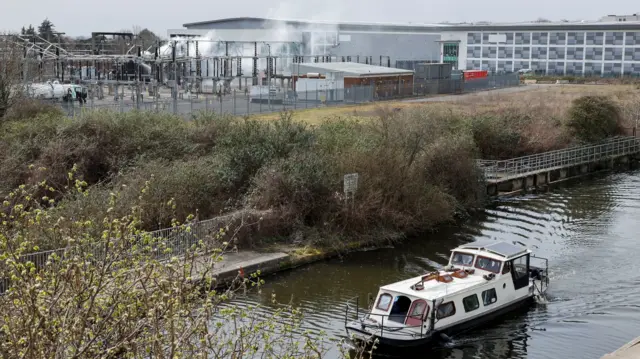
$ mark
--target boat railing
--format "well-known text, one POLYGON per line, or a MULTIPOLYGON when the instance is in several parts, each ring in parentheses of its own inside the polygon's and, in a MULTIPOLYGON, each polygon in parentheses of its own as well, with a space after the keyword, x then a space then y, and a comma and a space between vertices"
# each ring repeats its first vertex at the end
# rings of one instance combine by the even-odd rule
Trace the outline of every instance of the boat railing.
POLYGON ((357 296, 350 299, 346 302, 345 315, 345 328, 347 325, 350 318, 358 321, 363 328, 372 328, 380 330, 380 336, 382 337, 385 331, 393 334, 397 336, 406 336, 414 338, 418 335, 421 338, 431 333, 431 327, 425 328, 425 324, 428 320, 424 316, 424 314, 411 316, 407 314, 403 318, 412 318, 419 319, 422 324, 416 325, 390 326, 385 324, 385 319, 387 322, 391 321, 397 323, 397 322, 390 319, 390 317, 396 317, 399 315, 387 314, 380 314, 374 313, 370 310, 361 310, 359 306, 359 297, 357 296), (382 318, 380 322, 366 323, 365 321, 369 316, 382 318), (419 329, 421 329, 419 333, 414 329, 419 329))
POLYGON ((541 257, 534 255, 530 255, 530 266, 540 268, 544 268, 544 274, 541 279, 539 288, 534 284, 539 293, 540 294, 544 294, 549 286, 548 258, 541 257))

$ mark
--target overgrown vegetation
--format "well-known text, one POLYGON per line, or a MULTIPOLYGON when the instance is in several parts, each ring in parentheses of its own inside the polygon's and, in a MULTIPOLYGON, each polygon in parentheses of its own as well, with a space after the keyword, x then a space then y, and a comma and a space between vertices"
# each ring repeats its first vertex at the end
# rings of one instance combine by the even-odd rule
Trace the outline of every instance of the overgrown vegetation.
MULTIPOLYGON (((561 148, 568 145, 622 133, 632 113, 612 99, 587 97, 576 100, 574 107, 562 114, 552 111, 548 104, 531 99, 520 105, 489 108, 485 102, 477 102, 474 110, 452 111, 435 105, 396 111, 379 108, 373 118, 349 117, 330 118, 313 126, 294 119, 292 113, 283 113, 279 119, 270 121, 227 116, 204 112, 195 114, 189 122, 170 114, 90 112, 75 118, 67 118, 45 106, 42 112, 27 119, 20 115, 6 120, 0 133, 0 193, 5 195, 21 184, 34 185, 46 180, 53 193, 38 193, 38 198, 45 196, 57 200, 56 215, 79 220, 101 218, 106 215, 104 204, 116 189, 120 194, 119 204, 110 209, 118 216, 125 216, 134 201, 139 207, 145 230, 170 227, 172 218, 183 220, 192 213, 202 220, 238 210, 268 214, 262 227, 270 242, 292 242, 317 246, 343 246, 345 238, 363 238, 375 233, 394 233, 398 235, 430 229, 484 203, 483 175, 475 165, 475 159, 502 159, 561 148), (358 189, 352 202, 344 198, 342 178, 347 173, 359 173, 358 189), (87 196, 67 187, 67 172, 75 165, 77 175, 92 189, 87 196), (606 131, 593 125, 595 115, 606 124, 606 131), (152 178, 147 190, 142 194, 136 191, 152 178), (177 206, 165 205, 174 198, 177 206), (593 137, 584 131, 598 132, 593 137)), ((65 245, 45 233, 39 247, 50 248, 65 245)), ((244 244, 251 246, 262 245, 255 239, 244 244)))

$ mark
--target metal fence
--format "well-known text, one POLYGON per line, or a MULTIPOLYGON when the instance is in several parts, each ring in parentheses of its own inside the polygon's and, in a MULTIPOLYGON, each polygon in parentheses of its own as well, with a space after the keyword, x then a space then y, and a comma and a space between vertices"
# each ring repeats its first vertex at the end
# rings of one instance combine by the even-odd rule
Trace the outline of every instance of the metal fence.
POLYGON ((487 179, 492 180, 498 179, 503 180, 521 177, 525 174, 531 174, 578 165, 591 163, 621 156, 640 153, 640 139, 635 137, 615 137, 598 144, 575 147, 505 160, 490 161, 488 160, 479 160, 478 164, 484 171, 487 179))
MULTIPOLYGON (((241 211, 230 214, 196 222, 183 227, 168 228, 149 232, 148 236, 138 236, 126 245, 132 248, 146 238, 151 238, 150 245, 146 245, 150 257, 157 260, 165 260, 177 256, 182 256, 201 244, 207 247, 211 248, 217 244, 217 239, 215 235, 219 233, 219 229, 232 222, 240 219, 244 215, 241 211)), ((25 254, 20 259, 21 263, 32 262, 38 268, 44 268, 52 254, 62 258, 78 254, 90 254, 91 259, 97 261, 104 260, 107 254, 104 241, 83 245, 49 250, 25 254)))
POLYGON ((172 97, 170 91, 166 89, 141 91, 130 87, 122 87, 117 100, 114 93, 103 95, 103 89, 91 91, 85 103, 76 101, 60 103, 61 108, 71 117, 90 110, 105 109, 123 112, 136 110, 166 112, 186 115, 196 111, 210 111, 223 114, 244 115, 334 106, 362 104, 388 100, 397 100, 430 95, 467 93, 486 90, 519 86, 520 82, 518 74, 505 74, 470 80, 452 79, 429 81, 421 81, 417 79, 413 84, 390 84, 359 86, 330 90, 308 86, 295 89, 283 87, 273 87, 269 90, 252 95, 247 90, 233 90, 227 94, 221 95, 180 92, 172 97), (94 93, 101 93, 101 99, 95 98, 94 93), (138 97, 138 92, 144 95, 138 97))

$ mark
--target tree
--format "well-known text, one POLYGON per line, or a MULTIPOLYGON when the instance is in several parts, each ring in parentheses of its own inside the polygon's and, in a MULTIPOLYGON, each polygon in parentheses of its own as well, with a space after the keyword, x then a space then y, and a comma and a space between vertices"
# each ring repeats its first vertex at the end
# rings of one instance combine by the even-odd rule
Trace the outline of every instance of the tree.
MULTIPOLYGON (((292 306, 282 306, 268 314, 256 307, 242 308, 229 301, 251 288, 260 288, 263 282, 256 273, 244 276, 241 272, 228 289, 209 290, 216 284, 215 268, 225 252, 233 248, 233 229, 227 228, 205 231, 196 227, 191 217, 187 223, 175 223, 174 229, 159 238, 140 230, 140 209, 135 205, 128 216, 118 217, 108 210, 105 218, 56 218, 53 210, 55 190, 43 182, 31 188, 22 186, 10 194, 0 206, 0 276, 4 293, 0 298, 0 356, 5 357, 33 359, 40 358, 243 358, 259 356, 265 358, 319 358, 327 351, 323 341, 300 329, 301 312, 292 306), (52 253, 28 256, 28 252, 40 250, 33 242, 41 234, 67 240, 67 248, 52 253)), ((86 182, 75 179, 73 170, 68 175, 70 188, 86 194, 86 182)), ((117 191, 105 205, 111 208, 117 207, 120 195, 117 191)), ((148 187, 140 189, 140 198, 144 197, 148 187)))
POLYGON ((21 31, 21 35, 32 36, 36 34, 35 31, 35 30, 32 25, 29 25, 29 27, 25 29, 25 27, 22 27, 21 31))
POLYGON ((23 61, 22 62, 24 47, 19 44, 20 40, 16 38, 15 34, 0 35, 0 121, 2 121, 8 110, 22 98, 22 92, 21 85, 22 81, 23 61))
POLYGON ((44 39, 48 41, 50 41, 55 42, 56 36, 54 33, 55 31, 55 26, 48 18, 44 20, 38 28, 38 35, 44 39))

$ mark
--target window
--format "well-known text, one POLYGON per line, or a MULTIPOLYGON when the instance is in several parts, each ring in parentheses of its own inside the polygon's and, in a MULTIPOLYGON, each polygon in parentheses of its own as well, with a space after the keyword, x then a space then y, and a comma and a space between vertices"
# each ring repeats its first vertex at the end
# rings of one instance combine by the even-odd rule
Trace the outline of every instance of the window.
POLYGON ((476 294, 473 294, 473 295, 463 298, 463 304, 465 311, 465 312, 469 312, 475 310, 479 308, 479 302, 476 294))
POLYGON ((455 315, 456 311, 455 306, 453 302, 449 302, 439 305, 436 314, 436 318, 438 319, 442 319, 455 315))
POLYGON ((452 257, 451 264, 456 265, 468 266, 472 266, 474 256, 470 254, 458 252, 454 252, 452 257))
POLYGON ((476 268, 488 271, 495 273, 500 273, 501 262, 497 260, 491 259, 486 257, 478 256, 476 260, 475 268, 476 266, 476 268))
POLYGON ((511 263, 509 262, 505 262, 502 272, 502 274, 506 274, 510 273, 511 269, 511 263))
POLYGON ((428 312, 428 306, 426 301, 419 299, 413 302, 410 310, 406 319, 406 325, 412 325, 416 326, 421 324, 427 316, 424 314, 428 312))
POLYGON ((517 280, 518 279, 528 275, 528 273, 527 256, 524 256, 513 260, 513 264, 515 272, 515 276, 517 280))
POLYGON ((497 301, 497 294, 495 288, 493 288, 482 292, 482 297, 484 306, 487 306, 493 304, 497 301))
POLYGON ((381 311, 386 311, 388 310, 392 300, 392 296, 388 294, 385 293, 380 296, 377 304, 376 309, 383 310, 381 311))

